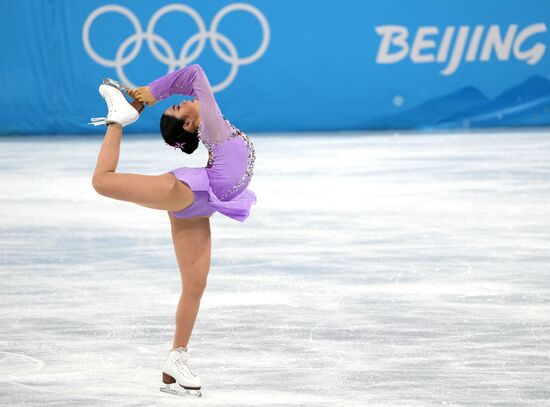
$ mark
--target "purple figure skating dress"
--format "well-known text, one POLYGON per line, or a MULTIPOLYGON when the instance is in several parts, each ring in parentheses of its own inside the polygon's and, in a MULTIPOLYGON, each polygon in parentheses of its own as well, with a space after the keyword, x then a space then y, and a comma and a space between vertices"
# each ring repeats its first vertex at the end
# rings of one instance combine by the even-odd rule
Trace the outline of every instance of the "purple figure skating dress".
POLYGON ((150 83, 150 91, 158 101, 174 94, 191 95, 200 101, 201 122, 198 129, 198 137, 208 150, 209 156, 206 168, 181 167, 170 171, 182 182, 186 183, 194 193, 194 203, 189 207, 179 212, 171 212, 174 217, 183 218, 211 216, 215 211, 242 222, 248 217, 251 205, 256 203, 256 194, 247 188, 253 174, 255 155, 253 143, 246 135, 224 119, 216 102, 207 77, 199 65, 192 65, 166 75, 150 83))

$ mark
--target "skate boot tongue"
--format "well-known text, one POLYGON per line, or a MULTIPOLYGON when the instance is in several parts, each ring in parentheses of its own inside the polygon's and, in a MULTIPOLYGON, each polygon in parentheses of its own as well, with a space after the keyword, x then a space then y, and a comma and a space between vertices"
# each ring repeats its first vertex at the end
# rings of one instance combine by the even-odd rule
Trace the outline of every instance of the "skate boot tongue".
POLYGON ((186 348, 177 348, 175 349, 174 350, 179 353, 178 354, 177 359, 180 363, 187 364, 189 357, 188 352, 186 348))

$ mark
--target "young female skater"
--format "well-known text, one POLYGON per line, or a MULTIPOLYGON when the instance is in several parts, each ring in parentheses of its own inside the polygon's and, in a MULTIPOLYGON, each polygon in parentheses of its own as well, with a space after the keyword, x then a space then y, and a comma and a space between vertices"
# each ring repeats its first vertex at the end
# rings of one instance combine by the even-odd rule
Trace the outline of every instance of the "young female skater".
POLYGON ((116 172, 123 127, 136 121, 139 116, 137 111, 117 88, 103 84, 99 88, 100 93, 107 103, 109 111, 108 117, 100 122, 108 126, 99 154, 92 182, 97 193, 111 198, 132 202, 149 208, 166 210, 170 219, 172 236, 175 252, 181 275, 182 289, 176 314, 176 326, 172 349, 163 368, 163 381, 167 386, 160 390, 175 394, 181 394, 169 386, 175 382, 188 393, 200 396, 201 381, 188 367, 188 353, 187 348, 199 308, 201 297, 205 288, 211 260, 211 235, 209 217, 216 211, 242 222, 248 217, 251 205, 256 202, 256 195, 247 188, 252 176, 255 157, 253 144, 247 136, 224 119, 218 107, 206 75, 199 65, 193 65, 165 75, 146 86, 127 91, 132 98, 149 106, 176 93, 194 97, 194 101, 184 101, 165 110, 160 120, 161 132, 166 143, 189 154, 196 150, 199 140, 206 146, 209 156, 206 168, 178 168, 162 175, 152 176, 116 172))

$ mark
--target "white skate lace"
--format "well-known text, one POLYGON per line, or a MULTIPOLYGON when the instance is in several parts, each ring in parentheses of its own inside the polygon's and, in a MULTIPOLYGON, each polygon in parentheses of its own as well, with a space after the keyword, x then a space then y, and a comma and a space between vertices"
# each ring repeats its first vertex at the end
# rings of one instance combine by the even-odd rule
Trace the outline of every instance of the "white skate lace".
POLYGON ((181 351, 175 362, 185 369, 193 376, 195 376, 195 375, 189 368, 187 364, 188 357, 186 353, 181 351))
POLYGON ((87 123, 95 126, 104 125, 107 119, 106 117, 102 117, 98 118, 90 118, 91 122, 87 123))

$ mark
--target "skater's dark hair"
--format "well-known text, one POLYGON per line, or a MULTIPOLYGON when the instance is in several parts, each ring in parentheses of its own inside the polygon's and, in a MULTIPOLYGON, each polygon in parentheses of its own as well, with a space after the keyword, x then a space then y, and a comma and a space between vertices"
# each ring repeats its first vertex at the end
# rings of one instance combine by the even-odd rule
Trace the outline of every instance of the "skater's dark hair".
POLYGON ((184 121, 168 115, 162 114, 160 121, 160 130, 165 143, 176 148, 180 148, 182 152, 189 154, 193 153, 197 149, 199 141, 197 134, 188 132, 183 129, 184 121))

